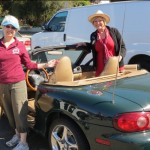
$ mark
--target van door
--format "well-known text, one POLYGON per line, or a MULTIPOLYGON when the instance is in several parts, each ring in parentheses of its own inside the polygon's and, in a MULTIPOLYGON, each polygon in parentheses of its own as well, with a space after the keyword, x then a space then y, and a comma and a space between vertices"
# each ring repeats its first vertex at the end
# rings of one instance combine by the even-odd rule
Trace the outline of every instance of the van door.
POLYGON ((150 20, 148 16, 150 16, 150 1, 137 1, 139 2, 131 3, 127 3, 126 6, 125 26, 124 31, 124 37, 127 49, 128 50, 125 59, 125 63, 128 64, 139 64, 141 68, 148 69, 146 70, 150 71, 150 20))
POLYGON ((66 41, 65 26, 68 13, 68 11, 61 11, 63 12, 58 12, 45 26, 45 30, 43 32, 37 33, 32 36, 32 49, 40 47, 43 47, 59 45, 64 45, 65 39, 66 41))
POLYGON ((66 11, 63 12, 60 12, 55 15, 50 21, 47 26, 47 30, 50 32, 52 32, 53 36, 49 36, 49 40, 52 41, 54 41, 54 43, 58 41, 61 43, 62 42, 63 44, 66 39, 65 38, 65 32, 64 34, 65 28, 66 20, 68 12, 66 11))
POLYGON ((72 43, 85 42, 89 42, 90 40, 90 34, 96 30, 92 24, 88 21, 88 16, 89 16, 95 13, 96 11, 101 10, 105 13, 109 15, 111 19, 110 23, 108 25, 112 26, 110 27, 117 27, 121 34, 122 32, 122 31, 124 20, 124 14, 125 8, 124 3, 120 3, 116 4, 114 3, 111 3, 107 4, 91 5, 84 7, 78 7, 70 9, 69 15, 69 19, 67 21, 67 43, 72 44, 72 43))

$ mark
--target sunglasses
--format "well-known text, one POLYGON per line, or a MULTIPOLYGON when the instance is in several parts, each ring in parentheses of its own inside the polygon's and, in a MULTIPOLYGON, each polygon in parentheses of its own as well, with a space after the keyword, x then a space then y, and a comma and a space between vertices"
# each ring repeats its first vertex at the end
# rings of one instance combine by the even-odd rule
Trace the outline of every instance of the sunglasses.
POLYGON ((16 28, 12 26, 8 25, 4 26, 8 29, 10 29, 15 30, 16 28))

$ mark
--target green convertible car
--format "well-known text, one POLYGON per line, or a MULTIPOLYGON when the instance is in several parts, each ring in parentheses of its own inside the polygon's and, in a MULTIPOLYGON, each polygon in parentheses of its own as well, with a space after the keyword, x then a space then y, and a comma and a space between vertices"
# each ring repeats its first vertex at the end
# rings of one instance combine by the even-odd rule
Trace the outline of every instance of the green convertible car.
POLYGON ((42 62, 46 62, 52 59, 59 59, 59 63, 55 68, 51 68, 39 70, 26 70, 26 78, 28 87, 29 103, 29 113, 28 120, 31 128, 32 128, 39 133, 47 137, 49 144, 51 150, 150 150, 150 75, 148 71, 141 69, 135 64, 125 65, 125 71, 120 73, 118 70, 118 61, 116 57, 110 58, 103 71, 99 77, 95 77, 95 69, 94 71, 92 56, 90 50, 86 47, 80 47, 78 48, 74 45, 67 45, 65 46, 40 48, 32 50, 31 57, 33 61, 42 62))

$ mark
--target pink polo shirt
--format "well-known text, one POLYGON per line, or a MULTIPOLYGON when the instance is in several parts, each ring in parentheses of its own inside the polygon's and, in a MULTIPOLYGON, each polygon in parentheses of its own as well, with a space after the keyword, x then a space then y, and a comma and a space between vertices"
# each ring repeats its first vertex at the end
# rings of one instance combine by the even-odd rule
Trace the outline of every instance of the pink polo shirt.
POLYGON ((3 39, 0 39, 0 83, 6 84, 9 83, 15 83, 20 81, 25 80, 25 72, 23 70, 22 64, 26 66, 29 69, 37 69, 37 64, 32 62, 31 61, 28 53, 23 43, 19 41, 15 38, 15 42, 13 42, 7 49, 5 46, 3 42, 3 39))

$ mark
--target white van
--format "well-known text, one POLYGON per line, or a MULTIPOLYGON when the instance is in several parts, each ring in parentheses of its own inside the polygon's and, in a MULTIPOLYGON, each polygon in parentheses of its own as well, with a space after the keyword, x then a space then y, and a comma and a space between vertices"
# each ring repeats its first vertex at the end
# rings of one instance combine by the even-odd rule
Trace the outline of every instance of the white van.
POLYGON ((126 44, 127 49, 127 53, 125 59, 126 64, 136 63, 140 64, 142 68, 148 69, 150 72, 150 13, 150 1, 141 1, 134 1, 114 2, 103 4, 99 4, 87 6, 70 8, 58 11, 47 23, 45 26, 45 31, 34 34, 31 39, 31 43, 32 49, 40 47, 45 47, 55 45, 60 45, 76 43, 85 41, 88 42, 90 41, 90 35, 95 29, 92 24, 88 22, 88 16, 94 13, 98 10, 101 10, 109 15, 111 19, 109 26, 116 27, 120 32, 126 44))

